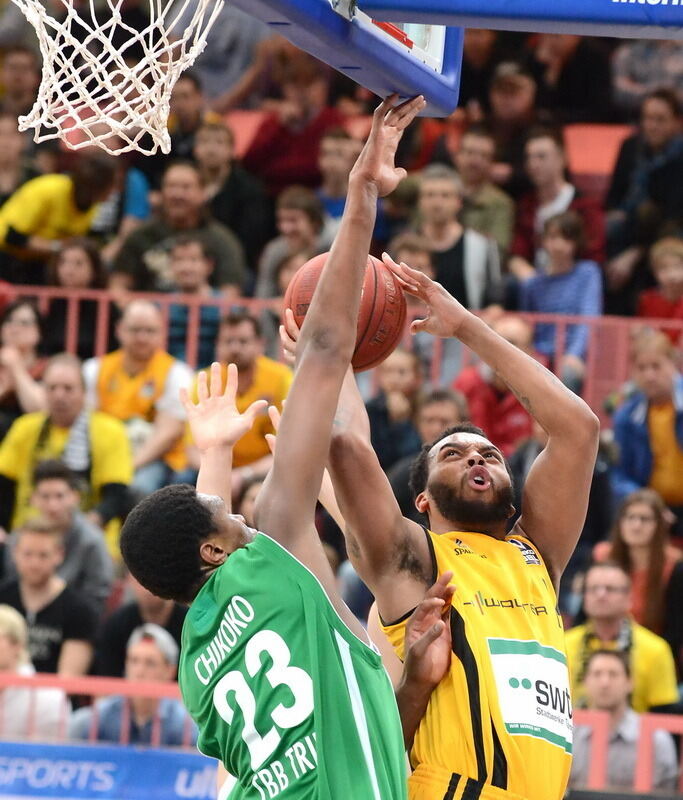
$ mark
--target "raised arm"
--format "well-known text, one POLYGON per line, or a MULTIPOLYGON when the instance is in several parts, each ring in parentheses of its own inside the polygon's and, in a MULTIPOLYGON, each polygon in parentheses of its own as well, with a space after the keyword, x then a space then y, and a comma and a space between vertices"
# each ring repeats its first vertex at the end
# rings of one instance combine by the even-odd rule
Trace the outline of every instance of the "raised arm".
POLYGON ((514 528, 528 537, 540 550, 555 582, 557 582, 573 551, 584 524, 591 481, 598 447, 599 421, 582 399, 570 391, 550 372, 532 358, 500 337, 481 320, 469 312, 439 285, 420 272, 411 269, 404 264, 398 265, 385 256, 385 262, 403 282, 405 290, 421 299, 428 307, 427 317, 412 324, 413 333, 421 330, 443 337, 457 337, 495 371, 510 388, 522 404, 548 434, 548 443, 534 463, 525 482, 522 515, 514 528))
MULTIPOLYGON (((419 525, 403 517, 388 480, 380 465, 370 441, 369 420, 352 371, 348 369, 345 377, 334 420, 329 457, 329 469, 336 499, 345 523, 341 528, 345 535, 348 553, 355 569, 376 597, 380 613, 385 620, 394 620, 411 611, 422 598, 433 577, 431 560, 425 535, 419 525)), ((286 312, 280 335, 285 352, 290 354, 296 351, 299 332, 291 312, 286 312)))
MULTIPOLYGON (((281 420, 273 466, 257 501, 256 518, 259 528, 276 539, 317 572, 322 568, 312 525, 317 498, 329 449, 332 424, 341 386, 354 349, 361 291, 376 212, 377 198, 393 190, 406 173, 394 166, 395 151, 404 129, 425 104, 421 97, 395 107, 391 98, 379 106, 374 115, 371 133, 351 173, 346 204, 339 231, 318 283, 301 332, 295 376, 281 420)), ((329 580, 329 566, 323 577, 329 580)))

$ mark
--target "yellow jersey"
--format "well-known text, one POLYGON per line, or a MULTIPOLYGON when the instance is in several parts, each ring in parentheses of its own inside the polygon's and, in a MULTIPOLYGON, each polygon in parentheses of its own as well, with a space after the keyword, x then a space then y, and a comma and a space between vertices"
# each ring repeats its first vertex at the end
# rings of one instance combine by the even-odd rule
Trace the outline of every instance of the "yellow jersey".
MULTIPOLYGON (((70 429, 52 425, 45 429, 47 416, 43 411, 21 415, 11 426, 0 446, 0 474, 16 482, 15 506, 11 524, 14 529, 39 512, 31 504, 33 489, 33 475, 35 468, 40 461, 61 458, 68 441, 70 429)), ((130 484, 133 476, 132 458, 127 436, 122 423, 108 414, 92 412, 88 424, 90 454, 89 489, 81 494, 81 506, 84 511, 91 510, 101 500, 101 487, 109 483, 130 484)), ((120 520, 114 518, 106 527, 107 544, 112 555, 118 557, 118 535, 120 528, 120 520)))
MULTIPOLYGON (((449 672, 434 691, 416 734, 410 756, 413 773, 409 780, 410 800, 560 800, 565 792, 571 761, 572 739, 572 711, 563 627, 552 582, 540 554, 527 538, 514 533, 501 540, 476 532, 452 532, 440 535, 427 532, 435 576, 451 569, 456 590, 450 614, 453 653, 449 672)), ((402 660, 407 617, 382 627, 402 660)))
POLYGON ((22 185, 4 204, 0 210, 0 240, 6 248, 16 244, 20 249, 24 244, 13 240, 18 236, 36 236, 50 240, 55 240, 84 235, 88 232, 99 208, 96 204, 84 211, 77 210, 73 198, 73 181, 68 175, 56 174, 48 174, 33 179, 22 185))
MULTIPOLYGON (((132 376, 124 368, 124 352, 120 349, 107 354, 99 359, 90 359, 84 366, 84 376, 89 389, 94 389, 94 407, 113 416, 125 423, 138 419, 153 423, 158 410, 166 411, 176 418, 184 420, 185 414, 179 399, 179 390, 181 386, 189 387, 192 381, 192 373, 189 367, 163 350, 157 350, 141 370, 132 376)), ((164 462, 174 471, 182 470, 187 466, 186 443, 182 433, 163 457, 164 462)))
MULTIPOLYGON (((287 366, 265 356, 260 356, 256 359, 253 382, 246 392, 236 395, 236 407, 241 414, 256 400, 265 399, 269 405, 275 405, 281 412, 283 402, 286 398, 293 379, 292 371, 287 366)), ((269 433, 275 433, 266 410, 257 417, 251 429, 238 441, 233 450, 233 466, 237 468, 248 465, 269 454, 270 450, 265 437, 269 433)), ((227 378, 227 366, 222 363, 221 368, 223 389, 227 378)), ((196 402, 196 385, 193 395, 196 402)))

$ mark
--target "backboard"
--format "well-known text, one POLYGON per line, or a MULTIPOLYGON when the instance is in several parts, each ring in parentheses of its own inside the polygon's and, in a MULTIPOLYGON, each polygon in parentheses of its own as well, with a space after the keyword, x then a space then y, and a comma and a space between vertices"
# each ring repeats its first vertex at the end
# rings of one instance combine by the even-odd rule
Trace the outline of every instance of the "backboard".
POLYGON ((427 101, 426 116, 448 116, 457 106, 459 89, 463 34, 460 28, 408 23, 404 25, 378 22, 358 8, 352 0, 342 0, 333 7, 331 0, 231 0, 235 6, 267 23, 272 30, 382 97, 397 92, 403 99, 421 93, 427 101))
POLYGON ((380 0, 359 0, 362 10, 378 19, 440 25, 449 25, 506 30, 643 38, 683 39, 683 0, 484 0, 380 0))

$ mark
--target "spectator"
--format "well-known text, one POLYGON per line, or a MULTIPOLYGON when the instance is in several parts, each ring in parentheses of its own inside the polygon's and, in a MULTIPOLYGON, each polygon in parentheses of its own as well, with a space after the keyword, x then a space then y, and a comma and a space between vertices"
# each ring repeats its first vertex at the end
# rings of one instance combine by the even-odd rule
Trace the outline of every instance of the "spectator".
POLYGON ((677 371, 671 342, 664 334, 645 329, 635 336, 632 348, 632 367, 636 390, 614 414, 614 438, 619 451, 618 460, 613 473, 613 485, 618 501, 637 489, 648 487, 656 490, 678 518, 676 532, 683 530, 683 482, 679 479, 683 472, 683 378, 677 371))
POLYGON ((173 89, 170 102, 169 131, 171 138, 171 159, 192 159, 196 133, 205 122, 219 122, 220 118, 212 112, 205 112, 206 102, 200 78, 196 72, 189 70, 180 75, 173 89))
POLYGON ((536 104, 537 87, 534 79, 524 67, 513 61, 505 61, 497 65, 492 77, 489 91, 490 111, 489 125, 496 137, 497 161, 493 168, 492 178, 501 188, 516 200, 531 187, 525 171, 525 144, 529 129, 536 125, 546 124, 550 121, 549 116, 538 111, 536 104))
MULTIPOLYGON (((588 707, 594 710, 606 712, 610 715, 610 733, 607 754, 606 788, 612 790, 620 789, 633 790, 640 728, 640 716, 630 707, 629 697, 633 689, 629 659, 622 653, 610 650, 596 650, 589 656, 586 667, 585 683, 588 707)), ((670 734, 662 729, 653 732, 653 789, 675 791, 677 783, 678 761, 674 742, 670 734)), ((592 752, 592 728, 588 726, 577 726, 574 731, 574 751, 569 786, 573 788, 587 788, 592 752)))
MULTIPOLYGON (((577 259, 577 254, 582 251, 584 244, 584 233, 582 219, 575 211, 567 211, 550 218, 544 223, 542 245, 547 258, 544 272, 528 279, 521 285, 520 310, 539 313, 584 316, 600 315, 602 311, 602 274, 598 265, 593 261, 577 259)), ((583 384, 589 340, 589 328, 585 325, 572 325, 567 327, 564 351, 559 358, 556 352, 556 325, 539 323, 536 327, 534 346, 536 351, 550 360, 563 383, 578 394, 583 384)))
POLYGON ((420 174, 419 205, 420 222, 418 230, 431 244, 437 279, 446 289, 468 309, 478 310, 499 300, 501 284, 499 256, 495 242, 473 230, 464 228, 457 219, 463 205, 463 185, 457 173, 447 167, 435 164, 428 167, 420 174))
POLYGON ((64 676, 86 675, 92 659, 96 622, 95 611, 56 573, 64 555, 62 533, 50 522, 35 518, 28 521, 15 532, 16 540, 14 551, 17 579, 5 581, 0 588, 0 604, 6 604, 17 610, 26 620, 28 625, 28 645, 31 661, 38 672, 57 673, 64 676))
POLYGON ((39 175, 38 171, 24 159, 24 150, 25 144, 24 137, 18 130, 17 116, 0 108, 0 207, 23 184, 39 175))
POLYGON ((234 133, 223 121, 203 123, 196 133, 193 154, 200 171, 210 212, 217 221, 225 225, 233 231, 244 248, 249 266, 254 268, 260 253, 272 232, 272 208, 261 182, 248 173, 234 158, 234 133))
MULTIPOLYGON (((640 292, 638 302, 637 316, 657 318, 683 321, 683 239, 675 237, 666 237, 657 242, 650 250, 650 266, 657 282, 657 287, 640 292)), ((683 337, 683 330, 679 329, 663 329, 674 345, 683 337)))
POLYGON ((612 72, 613 96, 615 104, 626 118, 632 118, 636 115, 644 96, 664 85, 680 93, 683 88, 683 46, 679 41, 654 39, 652 40, 632 40, 622 43, 613 54, 612 63, 612 72))
POLYGON ((255 289, 255 296, 263 298, 270 298, 278 295, 278 289, 275 279, 275 274, 278 266, 286 256, 303 251, 322 252, 331 243, 324 238, 324 211, 321 201, 311 189, 298 186, 291 186, 283 191, 276 201, 276 221, 279 235, 267 244, 260 258, 255 289))
MULTIPOLYGON (((504 382, 483 363, 464 368, 453 384, 453 388, 463 394, 467 401, 471 422, 486 431, 491 441, 498 446, 508 458, 519 443, 531 435, 532 421, 530 416, 504 382)), ((533 330, 529 324, 517 317, 506 315, 492 323, 491 327, 501 336, 526 353, 533 354, 532 340, 533 330)))
POLYGON ((516 278, 523 280, 534 275, 536 270, 544 270, 547 263, 547 255, 542 246, 541 240, 545 222, 550 218, 571 209, 583 219, 585 233, 585 247, 579 255, 602 265, 604 258, 604 221, 602 211, 596 201, 580 194, 574 185, 565 178, 566 156, 561 135, 552 129, 534 129, 528 136, 525 151, 527 173, 534 188, 522 196, 517 204, 517 213, 509 269, 516 278))
MULTIPOLYGON (((461 394, 447 389, 437 389, 418 399, 415 415, 415 426, 422 445, 435 441, 441 432, 468 420, 467 402, 461 394)), ((410 473, 415 458, 419 451, 417 450, 405 456, 394 464, 389 471, 388 476, 393 491, 399 504, 403 516, 426 525, 427 518, 417 510, 414 503, 415 499, 409 485, 410 473)))
MULTIPOLYGON (((43 519, 52 525, 62 536, 63 557, 56 574, 65 581, 66 585, 91 606, 98 614, 102 613, 113 584, 113 565, 106 546, 102 530, 95 526, 78 510, 80 501, 79 484, 74 474, 58 460, 46 460, 37 465, 34 475, 34 489, 31 502, 43 519)), ((16 572, 11 549, 5 559, 6 575, 13 578, 16 572)), ((10 549, 15 541, 10 537, 10 549)))
MULTIPOLYGON (((117 168, 114 186, 106 200, 99 205, 97 214, 91 225, 90 234, 102 243, 101 257, 104 263, 109 264, 113 262, 127 237, 151 217, 152 209, 150 199, 150 184, 143 171, 129 163, 124 157, 119 157, 116 162, 117 168)), ((124 141, 116 135, 111 135, 106 141, 111 149, 124 146, 124 141)))
POLYGON ((200 174, 196 166, 188 162, 175 162, 168 166, 162 178, 160 216, 133 231, 124 243, 113 265, 110 287, 117 290, 153 291, 167 288, 169 281, 169 252, 174 237, 183 232, 201 236, 216 258, 216 266, 210 284, 231 297, 239 296, 245 281, 246 273, 242 247, 232 232, 209 215, 205 206, 205 198, 200 174))
POLYGON ((0 84, 3 88, 2 99, 2 108, 16 118, 29 113, 35 101, 41 78, 41 68, 39 59, 34 49, 23 45, 15 45, 4 49, 0 73, 0 84))
MULTIPOLYGON (((170 291, 183 294, 209 298, 220 298, 220 293, 210 285, 209 278, 215 267, 215 258, 207 249, 205 241, 200 237, 187 234, 176 238, 172 246, 170 256, 171 282, 170 291)), ((212 360, 215 342, 220 320, 220 308, 216 305, 202 305, 199 309, 199 324, 197 348, 193 354, 193 363, 200 367, 209 365, 212 360)), ((169 306, 167 349, 170 354, 181 361, 189 361, 187 350, 187 338, 191 307, 183 303, 175 304, 169 306)))
POLYGON ((370 427, 371 442, 381 466, 386 471, 403 458, 417 453, 421 446, 421 439, 413 423, 418 394, 422 381, 421 365, 417 356, 399 347, 392 352, 376 369, 377 382, 379 387, 378 393, 366 403, 370 427))
POLYGON ((127 643, 134 630, 147 623, 152 623, 166 630, 180 649, 182 627, 188 608, 172 601, 159 598, 153 595, 129 575, 126 581, 133 597, 118 608, 104 621, 99 632, 95 666, 96 674, 113 677, 124 677, 127 643))
POLYGON ((17 419, 0 445, 0 525, 6 529, 11 519, 12 527, 19 527, 31 514, 30 500, 34 489, 33 480, 35 467, 42 460, 60 458, 77 476, 81 490, 81 508, 88 513, 92 521, 101 527, 107 526, 107 534, 113 553, 118 531, 118 519, 126 514, 129 506, 128 485, 132 478, 132 462, 129 443, 123 425, 111 416, 98 412, 88 412, 85 408, 85 392, 80 361, 74 356, 63 354, 50 358, 43 377, 47 401, 47 411, 25 414, 17 419))
POLYGON ((463 184, 463 203, 460 215, 460 221, 466 228, 470 228, 494 239, 498 245, 501 255, 505 256, 511 244, 514 216, 514 204, 510 197, 494 184, 491 177, 496 153, 496 144, 493 135, 484 126, 472 126, 465 131, 460 140, 458 149, 453 158, 463 184))
POLYGON ((469 28, 465 28, 464 37, 459 104, 467 113, 469 117, 480 118, 489 108, 489 101, 488 94, 495 67, 502 57, 500 42, 501 37, 499 32, 488 29, 469 28))
POLYGON ((621 146, 605 202, 607 229, 607 253, 610 258, 617 255, 633 244, 639 244, 635 234, 638 224, 638 210, 648 199, 650 176, 661 168, 667 170, 670 164, 683 156, 683 137, 681 127, 681 105, 677 93, 671 89, 655 89, 644 98, 640 107, 640 126, 638 131, 624 140, 621 146))
MULTIPOLYGON (((7 741, 26 739, 33 737, 41 741, 56 739, 69 713, 69 702, 62 689, 9 686, 0 690, 0 740, 7 741)), ((17 610, 7 605, 0 605, 0 673, 28 676, 36 673, 30 661, 28 650, 28 630, 25 620, 17 610)))
MULTIPOLYGON (((318 156, 318 167, 322 178, 320 186, 316 192, 323 206, 326 220, 325 225, 325 236, 330 242, 334 239, 342 217, 346 199, 350 172, 360 150, 360 143, 356 140, 342 127, 330 129, 324 133, 320 141, 318 156)), ((378 211, 381 204, 378 199, 378 211)))
POLYGON ((324 67, 312 57, 301 54, 284 63, 281 76, 282 100, 259 128, 244 158, 245 167, 263 180, 272 196, 276 196, 286 187, 294 183, 310 187, 318 186, 320 179, 317 158, 320 140, 327 129, 341 125, 342 115, 335 109, 327 106, 328 84, 328 74, 324 67))
POLYGON ((120 349, 86 362, 83 368, 87 408, 108 414, 125 423, 133 451, 133 465, 135 472, 131 486, 146 495, 170 482, 183 482, 187 466, 184 437, 186 416, 179 397, 180 388, 189 388, 192 382, 192 373, 188 366, 163 350, 163 320, 160 310, 149 301, 136 300, 126 306, 117 328, 120 349))
MULTIPOLYGON (((193 69, 201 82, 207 100, 212 101, 217 100, 234 88, 253 63, 258 44, 271 35, 269 27, 264 23, 230 4, 226 4, 218 13, 211 27, 211 35, 207 37, 206 46, 195 62, 193 69)), ((185 10, 178 24, 178 30, 186 30, 195 10, 190 4, 185 10)))
POLYGON ((548 110, 562 123, 610 121, 611 116, 611 84, 610 65, 607 50, 593 39, 576 35, 553 33, 542 33, 536 39, 531 70, 535 75, 538 87, 538 107, 548 110))
POLYGON ((44 373, 46 362, 40 354, 42 320, 36 305, 28 299, 21 299, 8 304, 0 315, 0 437, 5 435, 14 421, 23 414, 43 410, 46 402, 45 393, 40 381, 44 373))
MULTIPOLYGON (((84 238, 68 239, 48 264, 47 277, 49 285, 75 291, 106 288, 107 283, 107 273, 103 265, 98 247, 94 241, 84 238)), ((77 317, 73 324, 77 325, 76 353, 80 359, 92 358, 96 347, 99 322, 104 312, 104 305, 93 299, 78 299, 76 305, 77 317)), ((50 299, 47 314, 45 318, 42 347, 49 356, 66 351, 67 327, 70 304, 66 296, 50 299)), ((109 323, 105 330, 107 335, 103 346, 110 350, 115 320, 118 316, 117 305, 107 302, 109 313, 109 323)))
POLYGON ((609 541, 597 544, 594 551, 594 559, 598 562, 609 560, 620 565, 630 576, 632 585, 632 615, 637 622, 670 641, 675 637, 666 634, 680 627, 678 603, 679 598, 671 595, 671 587, 678 584, 683 577, 683 560, 680 550, 669 544, 669 525, 667 521, 666 508, 660 496, 650 489, 642 489, 628 495, 622 503, 612 529, 609 541))
MULTIPOLYGON (((244 410, 255 400, 264 398, 280 410, 291 385, 292 375, 288 367, 263 355, 262 329, 259 320, 245 311, 233 311, 222 320, 216 342, 215 360, 221 363, 223 384, 227 376, 227 365, 232 362, 238 367, 239 375, 236 404, 238 410, 244 410)), ((232 493, 237 496, 245 482, 257 477, 265 477, 272 463, 272 457, 265 435, 274 432, 268 416, 265 412, 257 418, 250 431, 245 434, 233 448, 232 493)), ((198 459, 193 447, 191 458, 192 466, 198 466, 198 459)))
POLYGON ((106 199, 114 186, 116 168, 114 159, 103 153, 81 155, 74 165, 70 175, 54 174, 44 175, 29 181, 15 191, 0 209, 0 248, 6 255, 5 279, 18 283, 44 283, 44 265, 50 255, 60 249, 62 242, 69 237, 84 235, 90 228, 98 210, 98 203, 106 199))
MULTIPOLYGON (((86 707, 74 712, 69 727, 69 737, 74 740, 89 740, 91 727, 95 725, 95 740, 101 742, 124 742, 134 745, 148 745, 177 746, 196 743, 197 731, 179 699, 112 696, 96 701, 95 708, 86 707)), ((164 683, 174 681, 177 669, 179 648, 171 635, 161 627, 152 623, 146 623, 133 631, 126 647, 125 678, 130 681, 164 683)))
POLYGON ((631 584, 629 576, 616 564, 607 562, 591 566, 585 575, 584 592, 584 607, 588 621, 567 631, 566 644, 573 700, 575 706, 586 707, 585 675, 589 657, 593 651, 606 649, 620 651, 628 659, 633 680, 632 705, 637 712, 646 712, 654 708, 677 704, 678 698, 674 661, 669 647, 665 640, 635 622, 630 615, 631 602, 631 584))

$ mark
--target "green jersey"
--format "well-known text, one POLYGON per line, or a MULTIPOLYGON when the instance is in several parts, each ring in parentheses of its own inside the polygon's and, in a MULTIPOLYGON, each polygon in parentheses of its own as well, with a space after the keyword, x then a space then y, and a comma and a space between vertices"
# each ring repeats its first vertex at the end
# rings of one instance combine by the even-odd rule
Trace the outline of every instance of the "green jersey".
POLYGON ((200 590, 188 613, 183 627, 179 682, 186 707, 199 727, 198 749, 221 762, 240 782, 231 796, 246 800, 397 800, 406 799, 406 769, 402 732, 392 687, 378 653, 352 633, 338 615, 316 576, 269 536, 259 533, 251 543, 233 553, 200 590))

